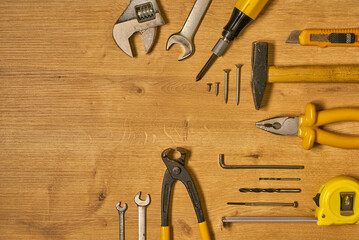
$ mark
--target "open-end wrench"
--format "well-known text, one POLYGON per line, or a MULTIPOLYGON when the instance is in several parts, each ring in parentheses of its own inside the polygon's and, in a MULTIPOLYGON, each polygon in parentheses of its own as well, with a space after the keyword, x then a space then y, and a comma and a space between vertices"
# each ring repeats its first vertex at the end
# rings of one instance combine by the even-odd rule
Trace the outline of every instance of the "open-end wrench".
POLYGON ((138 220, 139 232, 138 239, 141 240, 145 240, 146 238, 146 208, 150 203, 150 195, 148 194, 145 201, 141 200, 140 198, 141 192, 138 192, 135 197, 134 200, 138 207, 138 220))
POLYGON ((119 217, 119 225, 120 229, 119 234, 119 238, 120 240, 124 240, 125 238, 125 230, 124 225, 125 223, 124 218, 124 214, 127 209, 127 204, 125 203, 123 207, 119 206, 121 205, 121 202, 118 202, 116 206, 117 211, 118 209, 119 217))
POLYGON ((191 55, 194 51, 194 44, 193 40, 196 33, 205 14, 212 0, 196 0, 196 1, 185 23, 180 32, 171 35, 168 39, 166 49, 168 50, 175 42, 181 45, 184 51, 183 55, 179 57, 179 61, 183 60, 191 55))

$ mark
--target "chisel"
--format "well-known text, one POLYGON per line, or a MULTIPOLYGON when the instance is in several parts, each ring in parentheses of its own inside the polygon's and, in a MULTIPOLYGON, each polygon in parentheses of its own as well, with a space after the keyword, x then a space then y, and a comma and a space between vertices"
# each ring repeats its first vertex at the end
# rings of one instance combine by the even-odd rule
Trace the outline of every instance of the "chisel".
POLYGON ((236 38, 241 30, 249 23, 257 17, 264 7, 269 0, 238 0, 236 3, 230 19, 225 27, 222 33, 223 38, 220 38, 219 40, 212 50, 213 53, 198 75, 197 74, 196 81, 200 81, 207 71, 217 58, 217 57, 222 56, 225 51, 229 45, 230 42, 236 38))

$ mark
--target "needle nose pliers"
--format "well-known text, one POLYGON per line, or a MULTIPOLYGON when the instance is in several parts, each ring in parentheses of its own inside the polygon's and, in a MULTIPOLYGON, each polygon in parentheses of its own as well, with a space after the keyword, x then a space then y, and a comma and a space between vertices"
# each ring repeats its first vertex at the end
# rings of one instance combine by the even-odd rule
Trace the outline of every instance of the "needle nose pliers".
POLYGON ((177 180, 181 181, 185 186, 192 201, 193 206, 196 213, 201 237, 202 240, 210 240, 210 237, 207 224, 204 218, 203 212, 197 190, 193 181, 190 175, 185 166, 186 151, 181 148, 175 148, 181 155, 177 160, 173 160, 168 157, 168 154, 174 150, 169 148, 162 152, 162 159, 165 164, 167 169, 164 175, 162 187, 161 212, 161 240, 169 240, 170 238, 169 216, 169 206, 171 194, 172 184, 177 180))
POLYGON ((340 108, 321 111, 317 112, 314 104, 310 103, 306 105, 305 114, 298 117, 278 117, 264 120, 256 123, 256 127, 274 134, 283 135, 293 135, 298 136, 303 139, 302 145, 304 149, 308 150, 312 148, 315 142, 322 144, 340 148, 353 149, 359 149, 359 136, 351 136, 329 132, 319 128, 321 126, 331 123, 345 121, 359 121, 359 108, 340 108))

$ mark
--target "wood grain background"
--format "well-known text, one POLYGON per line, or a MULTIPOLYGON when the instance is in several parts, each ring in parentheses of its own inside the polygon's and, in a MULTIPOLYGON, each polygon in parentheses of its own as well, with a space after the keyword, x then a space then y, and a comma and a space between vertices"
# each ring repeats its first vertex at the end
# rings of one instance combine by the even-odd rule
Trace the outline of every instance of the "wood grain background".
MULTIPOLYGON (((339 239, 358 239, 359 226, 341 226, 319 227, 312 223, 260 223, 234 224, 228 228, 221 228, 222 216, 314 216, 315 206, 312 198, 324 182, 338 174, 359 177, 358 150, 343 150, 319 145, 309 151, 302 150, 300 138, 272 135, 255 128, 254 122, 271 117, 283 115, 295 116, 303 113, 306 102, 313 102, 320 108, 359 107, 359 84, 273 84, 267 89, 263 107, 259 112, 254 109, 250 88, 251 66, 251 42, 266 41, 270 43, 270 65, 335 64, 358 64, 359 48, 331 48, 305 47, 284 43, 291 31, 309 28, 345 28, 358 27, 359 2, 349 0, 290 0, 271 0, 258 19, 245 29, 223 57, 216 62, 202 81, 195 83, 195 77, 209 56, 231 14, 235 1, 213 0, 195 38, 196 53, 190 58, 181 62, 176 61, 182 50, 177 44, 169 51, 165 50, 167 37, 180 30, 195 1, 158 1, 167 24, 158 29, 158 37, 150 55, 144 55, 141 36, 137 33, 131 42, 136 46, 136 57, 131 59, 117 47, 112 37, 113 25, 126 7, 129 1, 109 0, 98 1, 92 0, 79 1, 65 0, 29 0, 25 1, 1 0, 0 5, 0 170, 0 239, 117 239, 119 230, 116 204, 119 200, 129 205, 126 215, 126 239, 137 239, 137 208, 133 200, 136 193, 150 194, 152 202, 147 211, 147 231, 149 240, 160 238, 160 205, 162 178, 166 168, 159 155, 165 148, 182 146, 192 152, 187 164, 198 186, 211 232, 215 239, 339 239), (218 153, 224 153, 228 164, 304 164, 305 170, 222 170, 218 163, 218 153), (299 201, 299 208, 226 206, 226 201, 288 201, 299 201), (301 194, 238 193, 239 187, 301 187, 301 194), (235 64, 243 64, 239 107, 235 103, 235 64), (223 103, 224 68, 231 68, 229 100, 228 104, 223 103), (280 182, 258 181, 258 177, 301 177, 301 182, 280 182), (213 91, 208 94, 206 83, 221 81, 220 95, 216 97, 213 91)), ((175 184, 172 212, 173 239, 199 239, 196 217, 187 192, 182 184, 175 184)), ((358 123, 338 123, 328 128, 344 133, 359 134, 358 123)))

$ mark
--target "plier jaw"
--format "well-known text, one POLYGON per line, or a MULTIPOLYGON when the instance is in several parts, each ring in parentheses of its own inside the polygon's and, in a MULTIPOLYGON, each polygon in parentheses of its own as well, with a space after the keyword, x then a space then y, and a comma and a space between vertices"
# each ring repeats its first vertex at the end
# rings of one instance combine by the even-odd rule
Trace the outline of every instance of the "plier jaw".
POLYGON ((274 134, 281 135, 292 135, 297 136, 298 134, 298 128, 299 118, 297 117, 275 117, 277 118, 272 118, 261 121, 256 123, 256 127, 274 134))

